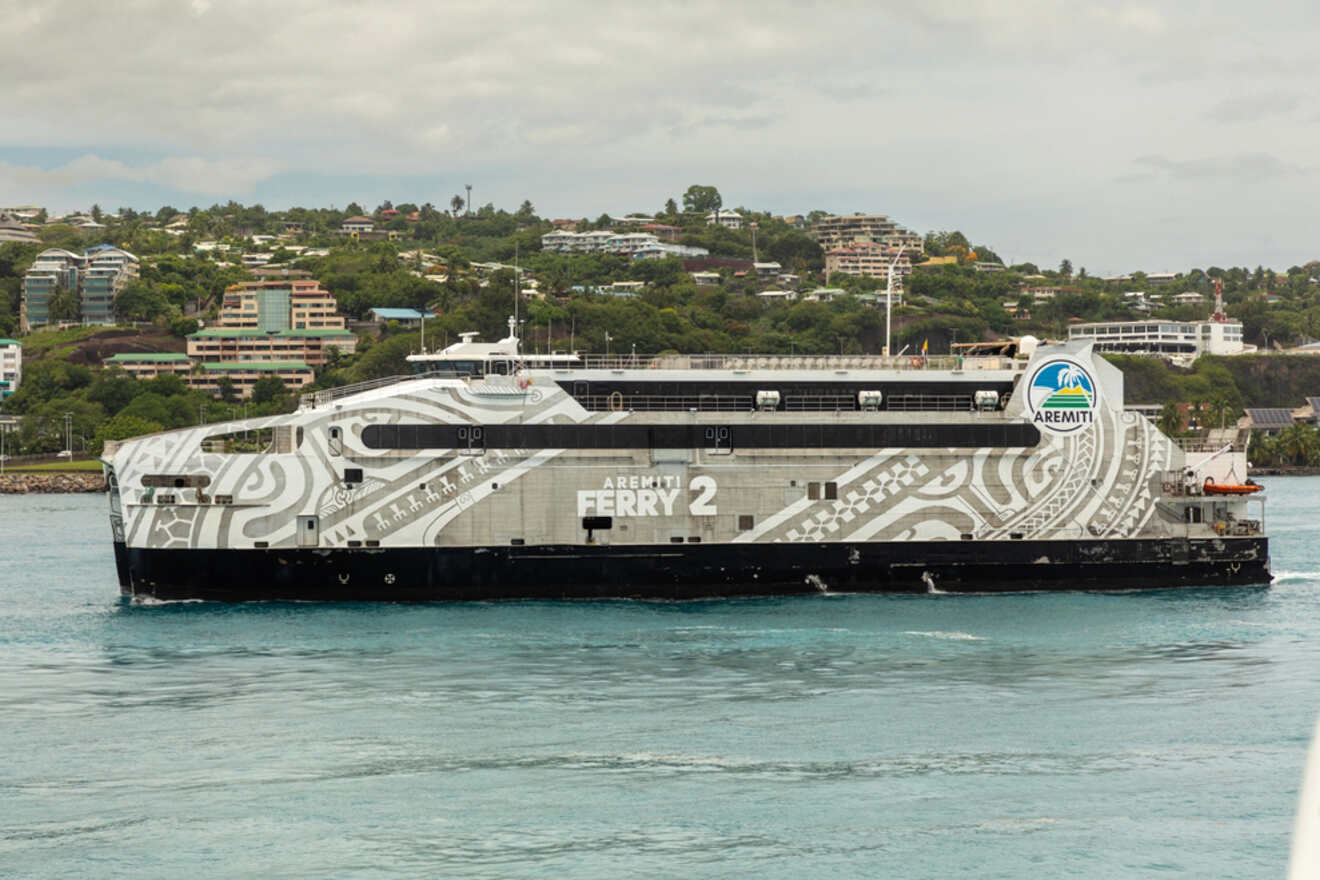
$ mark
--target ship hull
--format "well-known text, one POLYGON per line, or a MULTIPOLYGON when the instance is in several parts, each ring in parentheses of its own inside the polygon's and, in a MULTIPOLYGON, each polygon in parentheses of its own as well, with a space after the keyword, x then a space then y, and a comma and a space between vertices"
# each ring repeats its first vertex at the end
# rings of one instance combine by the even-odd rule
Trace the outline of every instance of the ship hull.
POLYGON ((746 543, 646 545, 552 545, 467 548, 240 549, 161 549, 115 546, 123 593, 169 600, 192 599, 223 601, 294 600, 337 601, 421 601, 588 598, 684 599, 828 592, 975 593, 1033 590, 1118 590, 1269 584, 1270 578, 1266 537, 1199 539, 1121 539, 924 542, 746 543))

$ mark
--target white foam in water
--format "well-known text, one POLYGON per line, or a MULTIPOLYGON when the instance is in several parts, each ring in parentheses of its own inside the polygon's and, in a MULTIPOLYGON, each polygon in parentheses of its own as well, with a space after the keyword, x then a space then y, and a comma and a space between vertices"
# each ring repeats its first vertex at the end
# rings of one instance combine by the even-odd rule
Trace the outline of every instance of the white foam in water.
POLYGON ((905 631, 904 634, 954 640, 983 640, 985 638, 968 633, 953 631, 905 631))
POLYGON ((1320 571, 1277 571, 1273 573, 1274 583, 1304 581, 1320 581, 1320 571))

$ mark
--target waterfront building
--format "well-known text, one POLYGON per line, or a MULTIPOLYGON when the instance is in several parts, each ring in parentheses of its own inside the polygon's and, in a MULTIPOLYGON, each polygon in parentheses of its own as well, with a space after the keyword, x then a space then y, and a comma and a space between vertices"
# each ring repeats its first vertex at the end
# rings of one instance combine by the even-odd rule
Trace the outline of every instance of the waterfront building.
POLYGON ((17 391, 22 377, 22 345, 19 341, 9 338, 0 338, 0 401, 8 397, 17 391))
POLYGON ((1231 320, 1190 322, 1144 320, 1140 321, 1083 323, 1069 327, 1069 340, 1093 340, 1097 351, 1118 353, 1161 356, 1178 364, 1189 364, 1202 354, 1233 355, 1255 351, 1255 346, 1244 345, 1241 322, 1231 320))
POLYGON ((104 360, 105 367, 120 367, 136 379, 151 379, 164 374, 171 373, 185 375, 191 371, 194 362, 187 354, 174 352, 164 353, 148 353, 135 352, 116 354, 104 360))

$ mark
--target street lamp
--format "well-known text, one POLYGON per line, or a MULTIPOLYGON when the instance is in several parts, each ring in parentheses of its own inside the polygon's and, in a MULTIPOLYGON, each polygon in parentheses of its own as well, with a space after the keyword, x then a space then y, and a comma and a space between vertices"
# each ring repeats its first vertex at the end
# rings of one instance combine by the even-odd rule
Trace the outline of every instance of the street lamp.
POLYGON ((906 247, 902 246, 889 265, 887 273, 886 304, 886 338, 884 348, 884 355, 888 358, 891 348, 891 322, 893 287, 896 265, 906 247))
POLYGON ((71 458, 72 455, 72 420, 73 416, 72 412, 64 412, 66 442, 64 448, 68 453, 71 458))

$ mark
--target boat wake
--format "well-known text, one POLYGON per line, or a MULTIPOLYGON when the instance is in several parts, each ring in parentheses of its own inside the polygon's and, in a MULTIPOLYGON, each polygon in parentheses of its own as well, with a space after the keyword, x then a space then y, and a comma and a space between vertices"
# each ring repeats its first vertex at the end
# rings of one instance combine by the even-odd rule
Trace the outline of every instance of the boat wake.
POLYGON ((1320 571, 1277 571, 1273 573, 1274 583, 1291 583, 1309 581, 1313 581, 1320 582, 1320 571))
POLYGON ((904 634, 911 635, 952 640, 985 640, 985 638, 968 633, 955 631, 904 631, 904 634))

